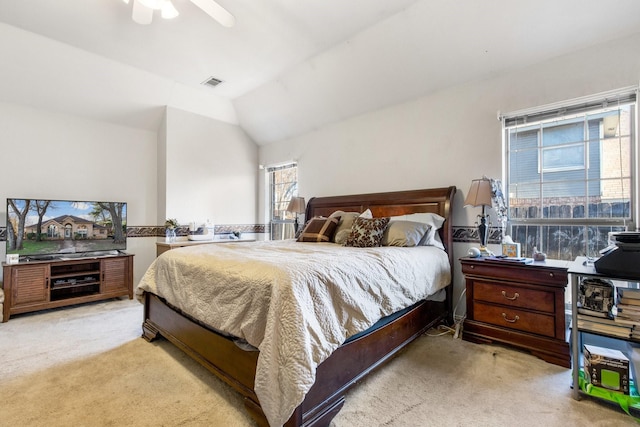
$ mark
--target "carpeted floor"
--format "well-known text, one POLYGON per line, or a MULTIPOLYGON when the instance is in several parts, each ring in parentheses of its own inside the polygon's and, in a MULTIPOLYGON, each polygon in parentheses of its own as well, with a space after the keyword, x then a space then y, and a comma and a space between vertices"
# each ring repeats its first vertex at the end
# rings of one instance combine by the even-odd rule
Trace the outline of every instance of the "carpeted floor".
MULTIPOLYGON (((113 300, 18 316, 0 325, 0 426, 254 426, 236 393, 165 340, 149 343, 140 338, 143 307, 136 301, 113 300)), ((423 336, 385 367, 358 385, 347 397, 345 406, 332 423, 334 427, 408 426, 609 426, 636 425, 635 421, 617 408, 587 399, 576 401, 571 398, 570 370, 549 364, 525 353, 498 346, 473 344, 447 336, 423 336)))

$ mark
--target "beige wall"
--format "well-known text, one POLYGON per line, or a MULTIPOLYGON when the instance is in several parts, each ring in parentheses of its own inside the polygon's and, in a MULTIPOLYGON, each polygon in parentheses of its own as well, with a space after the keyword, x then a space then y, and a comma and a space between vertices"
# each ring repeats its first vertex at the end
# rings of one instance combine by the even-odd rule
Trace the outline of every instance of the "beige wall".
MULTIPOLYGON (((299 168, 299 194, 306 197, 336 194, 348 194, 434 187, 453 185, 458 186, 454 207, 453 226, 472 226, 479 211, 473 208, 463 209, 463 201, 472 179, 483 176, 502 177, 502 140, 501 125, 497 118, 498 111, 507 112, 533 107, 637 84, 640 80, 640 35, 633 37, 597 46, 538 65, 526 67, 492 79, 451 88, 410 102, 376 111, 324 127, 299 137, 261 147, 260 163, 266 165, 292 159, 297 160, 299 168)), ((465 255, 471 244, 454 244, 454 260, 465 255)), ((458 264, 455 278, 456 296, 464 287, 458 264)), ((263 181, 260 195, 265 193, 263 181)), ((263 196, 261 206, 265 204, 263 196)))
MULTIPOLYGON (((152 226, 164 223, 165 213, 186 223, 197 217, 215 219, 227 224, 254 224, 256 220, 257 168, 257 147, 239 127, 173 108, 168 110, 163 126, 157 133, 14 105, 0 103, 0 152, 4 153, 0 172, 0 224, 6 224, 6 206, 4 200, 8 197, 126 201, 128 205, 128 225, 133 226, 152 226)), ((138 281, 155 257, 155 237, 128 238, 128 252, 134 253, 134 283, 138 281)), ((5 244, 0 245, 0 260, 5 258, 5 244)))
MULTIPOLYGON (((262 222, 266 219, 264 173, 258 171, 258 164, 267 165, 292 160, 299 161, 299 194, 305 197, 455 185, 459 188, 454 207, 454 226, 472 225, 477 211, 461 207, 471 179, 483 176, 498 177, 502 174, 501 133, 497 113, 527 108, 636 84, 640 81, 640 35, 598 46, 542 64, 526 67, 492 79, 451 88, 410 102, 375 111, 324 127, 292 139, 257 148, 239 127, 173 108, 167 109, 164 123, 156 133, 8 104, 0 104, 0 146, 4 161, 0 171, 0 202, 7 197, 125 200, 129 203, 129 225, 155 225, 168 216, 187 222, 211 219, 217 223, 236 224, 262 222), (82 161, 104 155, 104 162, 82 161), (67 161, 61 167, 60 152, 67 161)), ((137 281, 155 255, 155 238, 134 238, 129 241, 130 252, 135 253, 135 275, 137 281)), ((455 244, 454 257, 464 256, 470 244, 455 244)), ((0 204, 0 225, 6 222, 5 206, 0 204)), ((462 286, 460 273, 455 271, 458 293, 462 286)), ((0 245, 0 259, 4 259, 4 245, 0 245)))
POLYGON ((191 222, 202 223, 207 220, 219 224, 255 224, 257 212, 258 149, 256 145, 238 126, 211 119, 174 108, 168 108, 166 119, 166 166, 165 173, 166 217, 161 215, 158 219, 162 225, 165 218, 176 218, 180 224, 187 224, 191 222))
MULTIPOLYGON (((128 205, 128 223, 136 225, 155 225, 157 184, 156 157, 156 133, 99 122, 68 115, 54 113, 0 102, 0 150, 3 160, 0 169, 0 224, 6 225, 6 197, 45 198, 67 200, 103 200, 126 201, 128 205)), ((149 264, 152 255, 150 238, 140 238, 128 240, 128 251, 136 254, 135 264, 135 274, 138 278, 149 264)), ((5 260, 6 245, 0 245, 0 259, 5 260)))

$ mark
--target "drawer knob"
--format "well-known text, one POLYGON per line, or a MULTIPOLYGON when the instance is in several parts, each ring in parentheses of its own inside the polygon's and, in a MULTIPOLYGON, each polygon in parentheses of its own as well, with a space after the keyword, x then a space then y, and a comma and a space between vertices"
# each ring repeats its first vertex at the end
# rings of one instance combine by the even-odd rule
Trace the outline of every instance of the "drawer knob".
POLYGON ((549 273, 550 277, 554 277, 554 273, 549 273))
POLYGON ((512 300, 510 301, 516 300, 519 296, 519 295, 516 291, 512 297, 507 296, 506 291, 502 290, 504 291, 501 292, 503 297, 508 300, 512 300))
POLYGON ((517 315, 512 319, 507 318, 506 312, 505 314, 503 311, 502 315, 503 319, 508 322, 510 323, 514 323, 518 321, 519 320, 519 316, 517 315))

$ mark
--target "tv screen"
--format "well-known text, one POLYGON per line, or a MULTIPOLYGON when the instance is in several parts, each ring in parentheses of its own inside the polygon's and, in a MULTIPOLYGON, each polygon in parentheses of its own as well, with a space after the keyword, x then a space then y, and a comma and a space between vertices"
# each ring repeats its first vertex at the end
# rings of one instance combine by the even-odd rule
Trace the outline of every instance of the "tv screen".
POLYGON ((127 208, 125 202, 78 201, 10 198, 7 201, 7 225, 6 254, 18 254, 22 257, 44 258, 54 256, 101 253, 126 249, 126 220, 127 208))

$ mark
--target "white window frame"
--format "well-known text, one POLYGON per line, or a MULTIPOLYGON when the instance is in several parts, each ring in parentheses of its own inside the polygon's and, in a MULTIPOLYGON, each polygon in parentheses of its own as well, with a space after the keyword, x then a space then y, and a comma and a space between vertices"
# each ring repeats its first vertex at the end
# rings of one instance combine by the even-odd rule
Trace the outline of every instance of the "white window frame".
MULTIPOLYGON (((538 155, 538 172, 540 176, 540 187, 543 192, 545 182, 549 185, 555 181, 544 181, 544 173, 550 173, 585 169, 584 181, 586 190, 589 181, 587 172, 590 168, 589 159, 589 139, 585 138, 583 142, 544 146, 541 139, 543 124, 556 120, 560 116, 568 121, 573 117, 588 116, 600 109, 611 107, 618 108, 619 105, 634 105, 631 109, 631 161, 629 199, 629 219, 590 217, 586 211, 584 218, 551 218, 547 217, 529 218, 510 218, 510 226, 526 226, 541 227, 550 226, 585 227, 585 233, 589 233, 589 227, 625 227, 633 232, 639 219, 638 181, 638 87, 634 86, 591 96, 532 109, 518 111, 500 116, 503 126, 503 180, 506 184, 505 194, 509 195, 511 181, 509 175, 510 170, 509 131, 517 127, 526 128, 532 130, 539 126, 537 147, 538 155), (543 157, 546 150, 571 148, 580 145, 584 146, 583 166, 574 165, 546 167, 543 157)), ((544 193, 538 206, 543 207, 544 193)), ((604 183, 607 179, 601 176, 599 182, 604 183)), ((601 138, 606 138, 606 134, 601 130, 601 138)), ((585 127, 584 135, 589 135, 585 127)), ((506 197, 508 207, 510 197, 506 197)), ((539 235, 543 235, 542 230, 539 235)))
POLYGON ((294 237, 295 233, 294 228, 295 219, 292 213, 284 211, 291 198, 297 196, 297 162, 292 161, 276 165, 266 167, 266 180, 268 188, 269 212, 270 238, 273 240, 280 240, 294 237), (274 173, 291 168, 296 168, 296 176, 295 181, 291 183, 291 187, 285 194, 281 195, 282 199, 276 202, 275 197, 275 185, 273 181, 274 173), (275 207, 275 203, 279 203, 283 214, 281 218, 274 218, 275 207))

